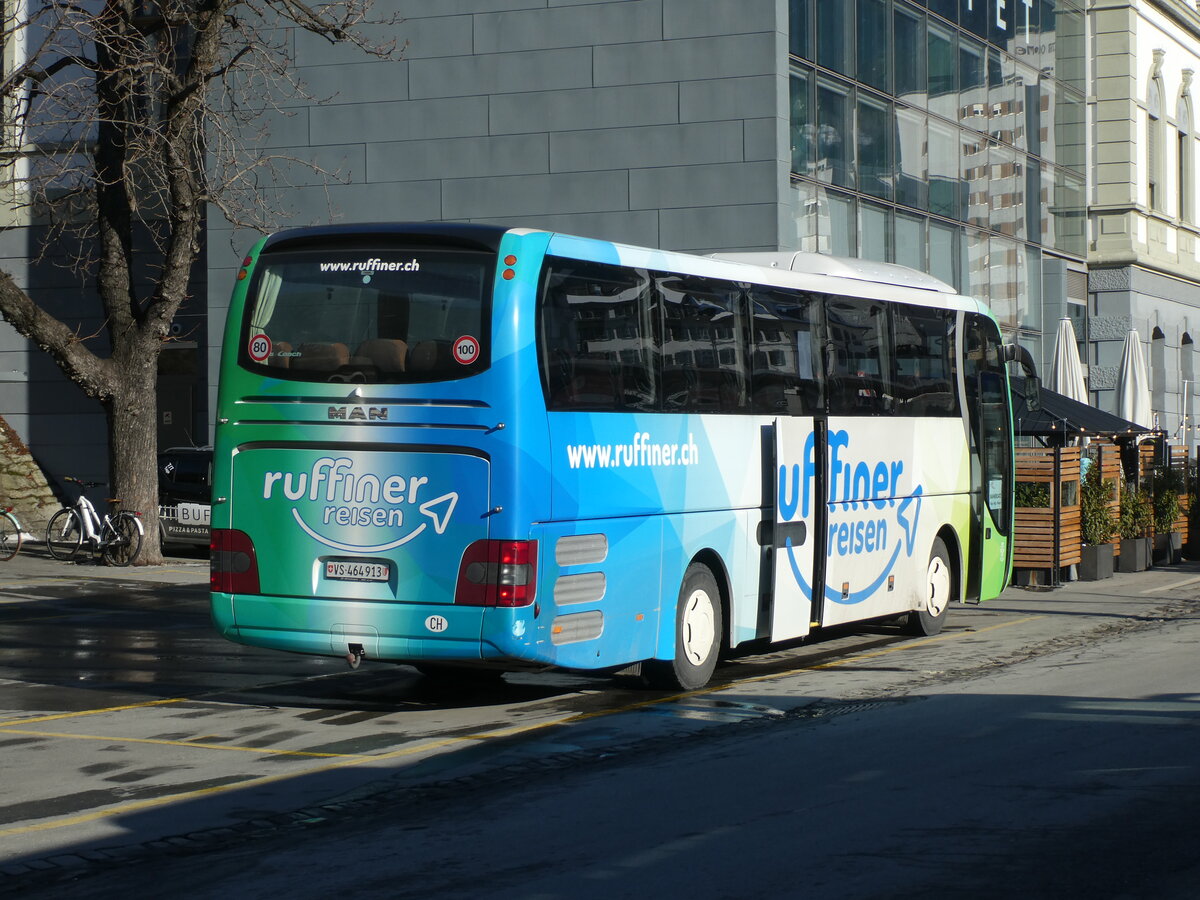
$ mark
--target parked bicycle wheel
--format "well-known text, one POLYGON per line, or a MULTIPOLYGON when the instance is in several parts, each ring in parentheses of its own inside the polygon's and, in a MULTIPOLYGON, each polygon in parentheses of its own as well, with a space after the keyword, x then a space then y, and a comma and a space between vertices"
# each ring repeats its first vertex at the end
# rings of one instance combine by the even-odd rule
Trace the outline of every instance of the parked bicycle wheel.
POLYGON ((48 523, 46 538, 47 547, 52 557, 59 560, 71 560, 78 551, 82 542, 83 534, 81 523, 75 509, 62 509, 55 513, 48 523))
POLYGON ((7 561, 14 557, 21 548, 23 536, 20 524, 8 510, 0 510, 0 561, 7 561))
POLYGON ((143 532, 139 519, 132 513, 124 510, 115 514, 112 518, 111 528, 105 528, 102 556, 110 566, 128 566, 137 556, 142 546, 143 532))

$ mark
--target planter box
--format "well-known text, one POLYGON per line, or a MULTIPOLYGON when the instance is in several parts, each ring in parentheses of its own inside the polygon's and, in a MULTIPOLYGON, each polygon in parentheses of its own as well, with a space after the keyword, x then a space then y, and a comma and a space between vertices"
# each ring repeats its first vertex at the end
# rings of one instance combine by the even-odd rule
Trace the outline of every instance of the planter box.
POLYGON ((1182 562, 1182 534, 1178 532, 1171 532, 1164 534, 1154 536, 1154 550, 1153 559, 1155 565, 1175 565, 1182 562))
POLYGON ((1151 546, 1149 538, 1133 538, 1120 541, 1120 554, 1118 561, 1117 570, 1123 573, 1144 571, 1150 567, 1151 555, 1151 546))
POLYGON ((1081 556, 1078 572, 1080 581, 1094 581, 1112 577, 1114 569, 1113 543, 1107 543, 1098 545, 1086 545, 1082 547, 1081 556))

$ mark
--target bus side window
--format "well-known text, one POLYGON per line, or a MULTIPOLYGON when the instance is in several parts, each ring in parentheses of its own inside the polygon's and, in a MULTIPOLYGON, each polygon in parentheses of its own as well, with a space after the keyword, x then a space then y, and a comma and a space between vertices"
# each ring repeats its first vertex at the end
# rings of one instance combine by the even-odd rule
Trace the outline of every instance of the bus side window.
POLYGON ((650 326, 650 278, 644 271, 603 264, 548 257, 539 298, 539 362, 548 410, 609 411, 627 409, 656 409, 653 330, 650 326))
POLYGON ((914 416, 958 416, 959 410, 956 375, 954 370, 953 339, 954 315, 946 311, 898 303, 893 308, 893 329, 895 349, 895 390, 898 414, 914 416))
POLYGON ((784 415, 814 415, 823 403, 819 369, 820 351, 815 320, 816 304, 811 294, 777 288, 753 287, 749 293, 752 320, 751 371, 752 411, 759 414, 784 415))
POLYGON ((829 334, 829 410, 832 415, 870 415, 891 414, 895 409, 891 354, 891 341, 887 306, 883 303, 848 297, 830 297, 826 305, 829 334))
POLYGON ((745 411, 747 399, 745 372, 746 362, 743 291, 734 283, 713 279, 674 274, 656 276, 655 283, 663 311, 662 375, 664 410, 687 412, 740 413, 745 411))

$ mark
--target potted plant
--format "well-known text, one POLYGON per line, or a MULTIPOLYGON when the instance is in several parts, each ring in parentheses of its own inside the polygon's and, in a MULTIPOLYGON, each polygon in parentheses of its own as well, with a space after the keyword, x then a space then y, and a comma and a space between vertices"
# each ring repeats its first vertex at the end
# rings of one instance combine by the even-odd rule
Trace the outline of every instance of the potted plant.
POLYGON ((1179 563, 1182 559, 1182 534, 1175 530, 1175 522, 1181 512, 1180 494, 1184 488, 1182 473, 1174 467, 1165 466, 1156 473, 1153 485, 1154 558, 1157 564, 1171 565, 1179 563))
POLYGON ((1116 532, 1116 525, 1109 504, 1113 496, 1114 484, 1103 479, 1101 467, 1094 463, 1088 467, 1081 486, 1081 535, 1083 542, 1079 572, 1080 580, 1098 580, 1112 576, 1114 558, 1112 540, 1116 532))
POLYGON ((1152 527, 1153 509, 1151 497, 1145 489, 1135 489, 1126 485, 1121 488, 1120 497, 1120 510, 1118 522, 1118 532, 1121 538, 1117 569, 1121 572, 1138 572, 1149 568, 1151 556, 1151 544, 1149 536, 1152 527))

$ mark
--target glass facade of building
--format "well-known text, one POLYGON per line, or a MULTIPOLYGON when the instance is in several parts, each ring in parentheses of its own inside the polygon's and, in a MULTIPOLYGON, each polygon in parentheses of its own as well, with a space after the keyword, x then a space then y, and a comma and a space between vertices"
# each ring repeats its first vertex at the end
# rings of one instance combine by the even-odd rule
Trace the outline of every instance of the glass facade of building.
POLYGON ((1082 265, 1085 255, 1085 24, 1082 0, 790 0, 792 186, 796 205, 796 248, 898 263, 933 273, 962 291, 989 302, 1008 333, 1042 331, 1043 262, 1049 255, 1082 265))

